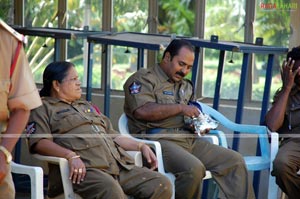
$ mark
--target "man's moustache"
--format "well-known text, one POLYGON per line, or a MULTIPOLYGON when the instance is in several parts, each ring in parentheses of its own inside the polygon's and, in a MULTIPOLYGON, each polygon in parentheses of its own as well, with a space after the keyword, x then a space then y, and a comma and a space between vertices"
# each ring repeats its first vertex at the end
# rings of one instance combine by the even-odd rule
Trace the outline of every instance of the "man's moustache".
POLYGON ((181 72, 177 72, 175 73, 183 77, 185 76, 184 73, 181 72))

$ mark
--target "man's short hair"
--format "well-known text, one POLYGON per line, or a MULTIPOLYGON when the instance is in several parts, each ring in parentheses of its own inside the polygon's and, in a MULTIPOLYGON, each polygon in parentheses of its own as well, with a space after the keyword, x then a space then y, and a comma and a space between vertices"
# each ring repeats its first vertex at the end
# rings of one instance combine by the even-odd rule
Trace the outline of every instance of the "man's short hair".
POLYGON ((287 61, 290 57, 291 59, 297 61, 295 60, 300 60, 300 46, 298 46, 293 48, 292 49, 292 50, 288 52, 287 57, 287 61))
POLYGON ((163 54, 163 59, 165 56, 166 52, 169 52, 171 57, 171 60, 174 56, 178 55, 179 50, 183 47, 185 47, 189 49, 193 52, 194 52, 194 47, 189 41, 182 39, 175 39, 173 40, 172 40, 165 50, 163 54))

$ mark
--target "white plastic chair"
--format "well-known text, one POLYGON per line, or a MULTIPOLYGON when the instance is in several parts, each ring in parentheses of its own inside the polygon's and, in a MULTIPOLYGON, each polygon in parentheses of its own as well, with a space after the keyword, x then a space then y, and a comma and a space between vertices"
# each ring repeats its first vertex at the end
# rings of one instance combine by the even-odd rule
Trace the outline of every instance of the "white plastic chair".
MULTIPOLYGON (((60 169, 61 176, 63 187, 64 193, 56 197, 55 198, 56 199, 81 199, 81 198, 78 194, 74 193, 71 180, 69 178, 69 168, 68 161, 64 158, 50 156, 46 156, 37 154, 34 154, 33 156, 38 159, 50 163, 58 165, 60 169)), ((133 157, 135 161, 135 165, 141 167, 142 165, 142 157, 141 152, 135 151, 127 151, 127 153, 133 157)), ((51 198, 51 199, 55 199, 53 198, 51 198)))
POLYGON ((24 165, 16 163, 12 161, 11 164, 11 169, 12 173, 20 174, 24 174, 29 175, 31 184, 31 199, 42 199, 44 198, 43 189, 43 171, 41 167, 31 166, 24 165))
MULTIPOLYGON (((266 126, 258 125, 254 125, 238 124, 231 121, 218 111, 203 103, 199 102, 201 106, 204 113, 208 114, 215 119, 222 125, 226 128, 232 131, 249 134, 254 134, 258 136, 260 147, 260 154, 262 155, 256 156, 244 156, 245 161, 247 166, 247 169, 251 171, 259 171, 263 170, 268 169, 270 174, 273 167, 273 161, 277 153, 278 149, 278 133, 274 132, 270 132, 266 126), (271 142, 269 144, 269 137, 271 142)), ((278 187, 275 182, 275 178, 269 174, 268 195, 268 199, 277 199, 277 193, 278 187)))
MULTIPOLYGON (((155 151, 157 159, 158 165, 158 172, 166 176, 171 181, 173 192, 172 199, 176 198, 175 197, 175 176, 171 173, 165 171, 163 163, 162 152, 160 143, 158 141, 154 141, 141 139, 135 138, 130 135, 128 127, 128 121, 127 117, 125 113, 123 113, 120 117, 118 123, 119 131, 122 135, 129 136, 138 141, 143 142, 151 146, 155 151)), ((219 145, 219 140, 223 141, 224 146, 227 146, 227 143, 225 137, 221 131, 216 131, 215 134, 219 134, 221 138, 221 139, 214 135, 207 135, 202 137, 202 139, 206 139, 208 141, 217 145, 219 145)), ((211 179, 212 177, 211 173, 210 171, 206 171, 206 175, 203 180, 207 179, 211 179)))

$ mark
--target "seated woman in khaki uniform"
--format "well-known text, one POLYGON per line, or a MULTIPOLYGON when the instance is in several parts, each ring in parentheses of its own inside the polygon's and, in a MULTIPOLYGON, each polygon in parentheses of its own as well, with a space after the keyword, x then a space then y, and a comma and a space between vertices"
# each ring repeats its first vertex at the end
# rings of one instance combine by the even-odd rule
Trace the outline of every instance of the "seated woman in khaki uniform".
MULTIPOLYGON (((78 78, 77 72, 73 64, 69 62, 53 62, 46 67, 43 76, 43 82, 44 86, 40 92, 43 102, 42 106, 33 110, 31 114, 27 128, 31 152, 46 155, 66 158, 68 160, 70 169, 70 178, 73 182, 73 188, 75 192, 85 199, 93 198, 109 198, 113 199, 122 198, 126 198, 125 194, 138 198, 162 198, 166 199, 171 197, 172 193, 171 185, 167 178, 160 174, 147 168, 142 168, 134 166, 134 160, 123 150, 140 150, 145 158, 154 170, 157 166, 157 161, 155 156, 149 147, 130 138, 122 136, 112 128, 112 124, 107 117, 97 112, 95 108, 88 102, 84 100, 80 100, 81 96, 81 84, 78 78)), ((63 192, 58 168, 53 165, 49 165, 49 187, 48 196, 53 197, 63 192)))

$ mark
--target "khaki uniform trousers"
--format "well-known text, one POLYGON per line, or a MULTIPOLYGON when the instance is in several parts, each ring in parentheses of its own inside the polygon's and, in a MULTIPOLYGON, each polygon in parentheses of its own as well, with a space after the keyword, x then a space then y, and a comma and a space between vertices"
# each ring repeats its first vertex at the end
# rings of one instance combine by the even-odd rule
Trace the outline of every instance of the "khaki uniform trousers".
POLYGON ((13 181, 11 173, 11 168, 9 164, 8 172, 5 178, 4 177, 4 181, 0 184, 0 199, 15 199, 15 190, 13 181))
POLYGON ((299 199, 300 193, 300 171, 299 173, 300 165, 300 139, 298 138, 291 138, 285 141, 284 141, 280 147, 276 157, 273 163, 273 168, 272 175, 276 177, 276 183, 278 184, 282 191, 286 193, 289 199, 299 199))
POLYGON ((175 193, 176 199, 201 199, 201 190, 202 180, 205 176, 205 171, 207 170, 211 171, 212 175, 227 199, 254 199, 255 197, 252 185, 249 180, 248 174, 243 157, 237 152, 207 142, 200 139, 188 138, 182 138, 175 140, 159 139, 158 141, 161 143, 165 169, 170 172, 176 175, 175 188, 175 193))
POLYGON ((152 171, 146 168, 134 167, 130 170, 121 169, 119 177, 114 177, 111 175, 104 172, 99 169, 91 168, 87 168, 86 176, 84 181, 79 184, 73 184, 74 191, 78 194, 85 199, 98 199, 102 198, 115 199, 127 199, 127 195, 132 196, 135 198, 163 199, 167 199, 171 198, 172 192, 172 187, 170 181, 166 177, 155 171, 152 171))

